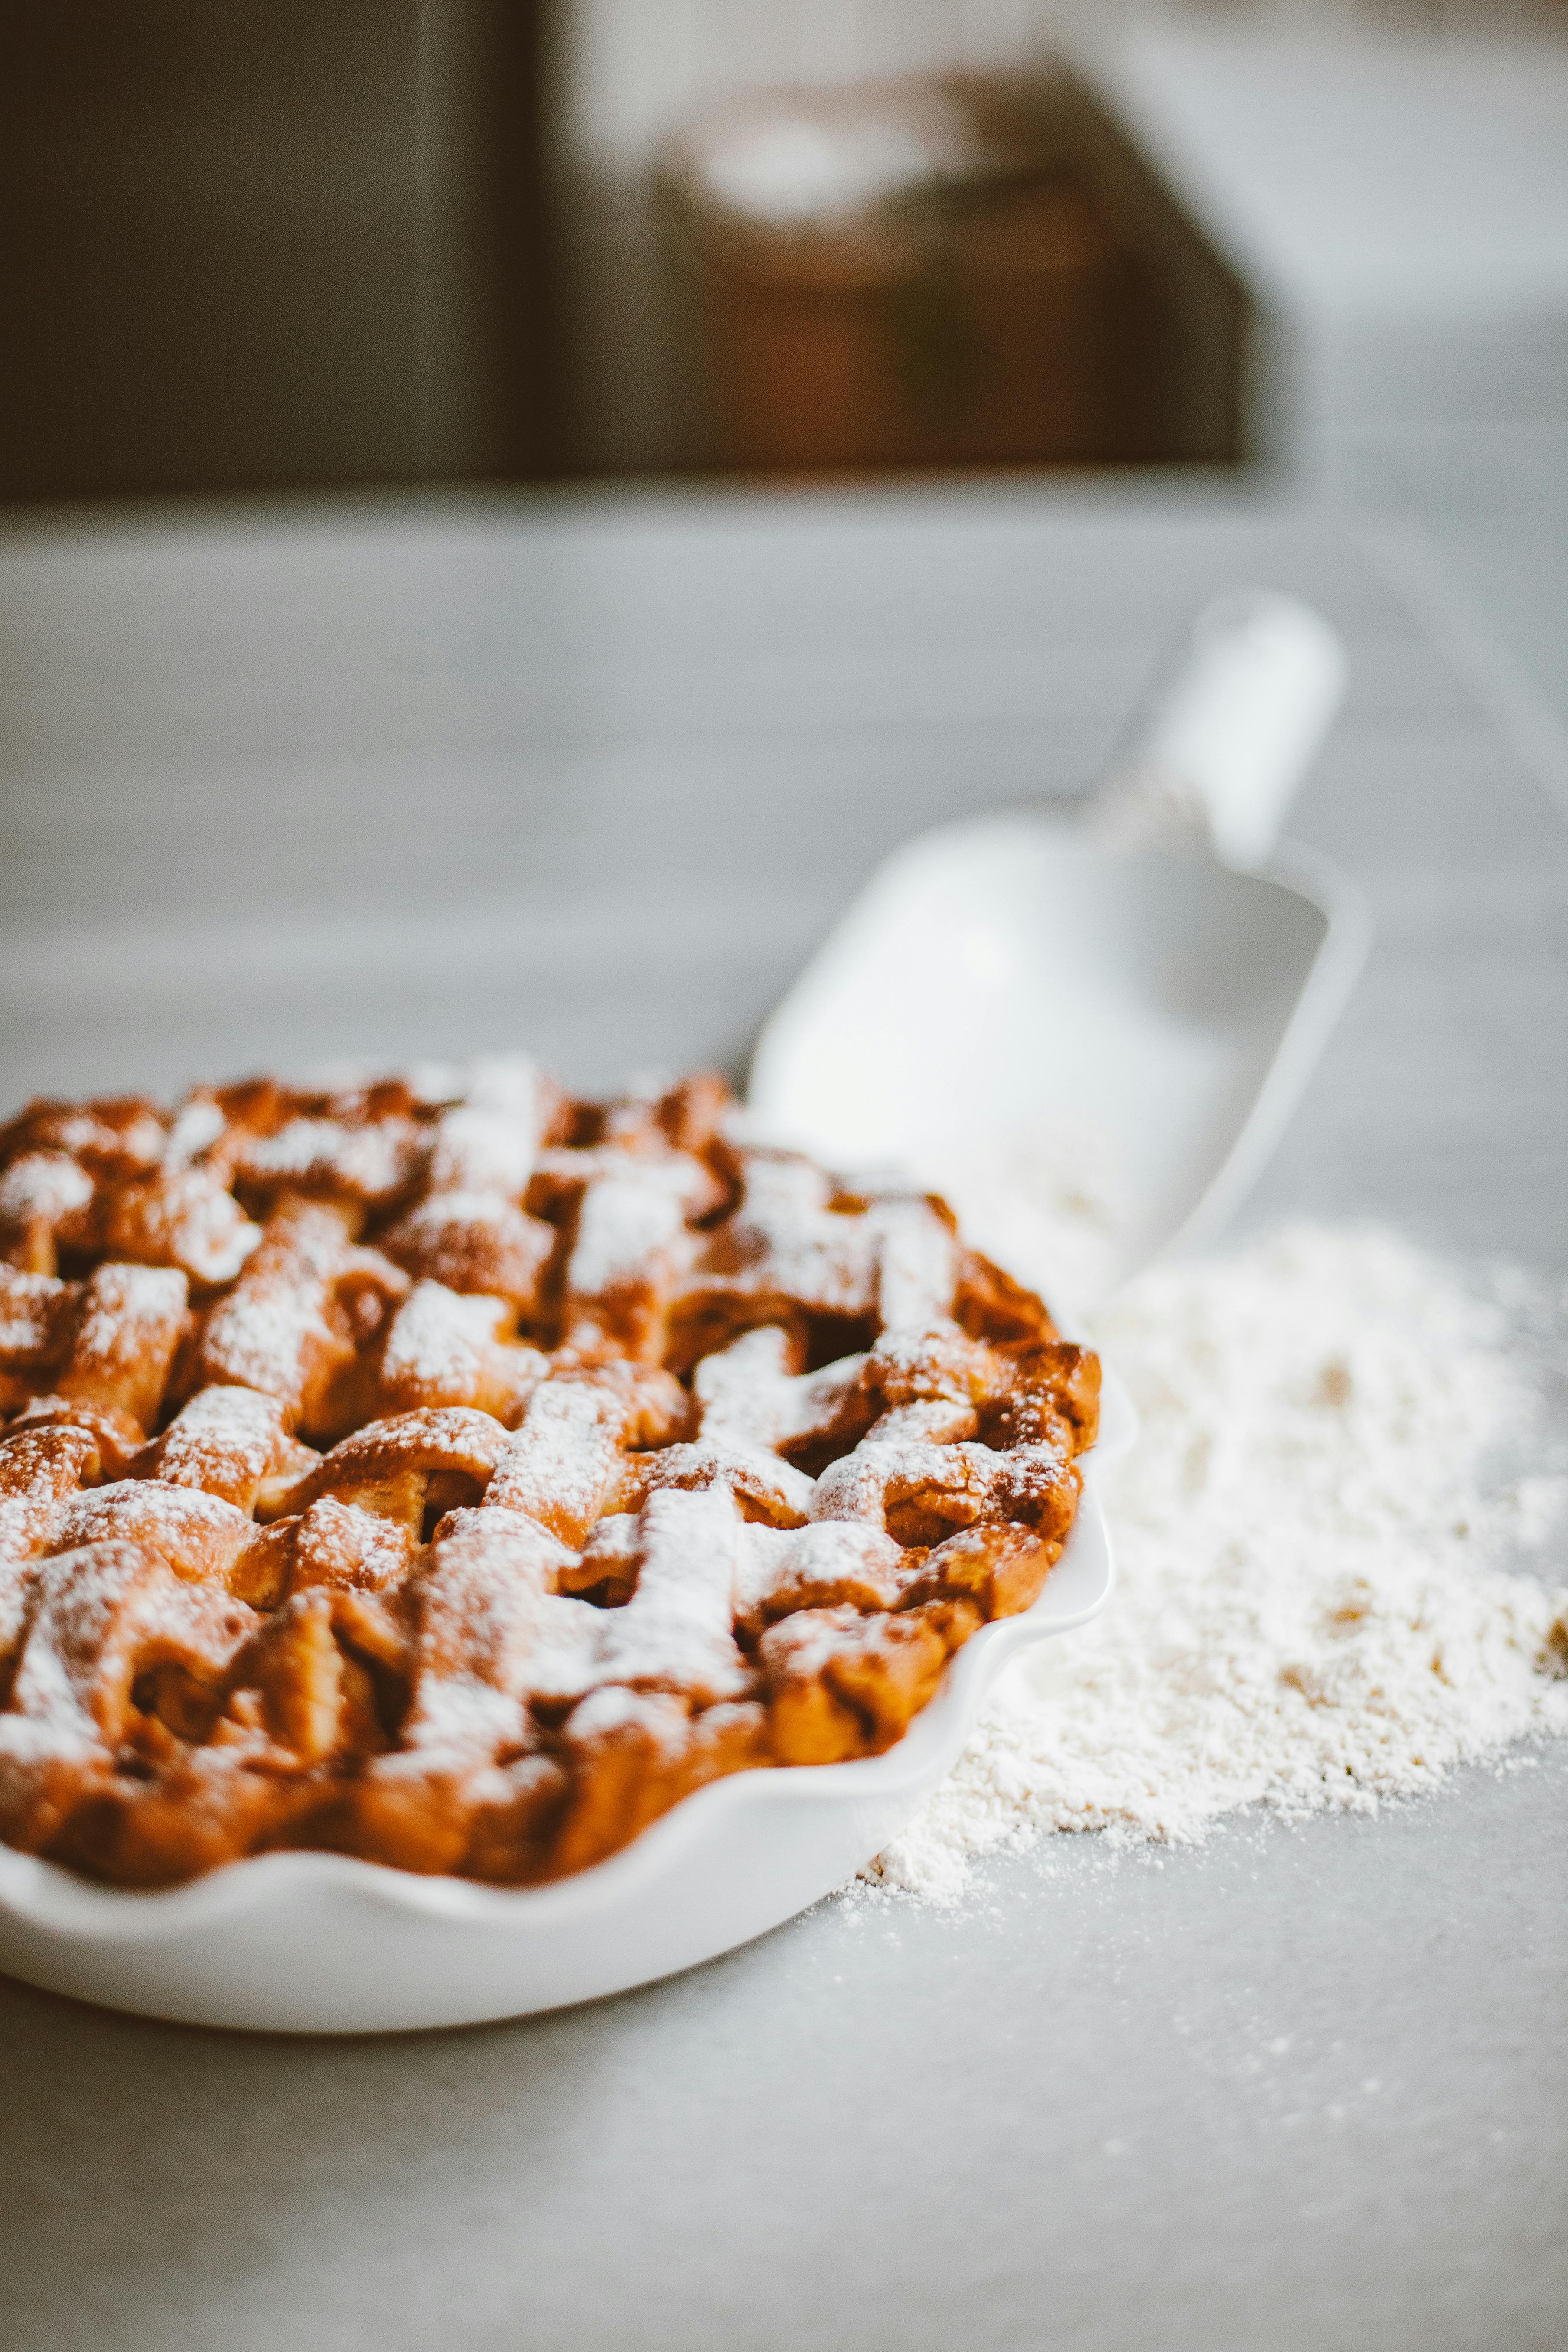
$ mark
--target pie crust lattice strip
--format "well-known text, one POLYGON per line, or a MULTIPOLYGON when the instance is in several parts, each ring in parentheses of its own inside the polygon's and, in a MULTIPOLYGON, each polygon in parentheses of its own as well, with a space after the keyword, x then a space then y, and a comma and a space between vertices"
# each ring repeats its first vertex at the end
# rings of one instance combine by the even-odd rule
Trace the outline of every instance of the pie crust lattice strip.
POLYGON ((0 1839, 109 1882, 154 1887, 276 1846, 329 1848, 410 1870, 515 1884, 562 1876, 607 1856, 688 1792, 723 1773, 862 1758, 896 1742, 973 1630, 1035 1600, 1069 1531, 1098 1412, 1098 1360, 1061 1339, 1041 1303, 963 1244, 943 1203, 918 1193, 849 1192, 807 1159, 747 1143, 721 1083, 709 1076, 605 1104, 570 1099, 518 1056, 324 1092, 259 1081, 195 1092, 171 1113, 144 1099, 32 1104, 0 1134, 0 1839))

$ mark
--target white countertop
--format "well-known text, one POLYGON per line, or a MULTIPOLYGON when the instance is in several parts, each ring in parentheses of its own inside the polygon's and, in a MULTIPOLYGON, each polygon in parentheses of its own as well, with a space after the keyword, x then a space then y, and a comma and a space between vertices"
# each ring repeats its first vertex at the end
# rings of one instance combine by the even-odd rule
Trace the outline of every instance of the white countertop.
MULTIPOLYGON (((112 526, 17 526, 0 537, 0 1090, 161 1083, 258 1061, 525 1042, 587 1084, 651 1061, 740 1060, 753 1024, 881 850, 936 816, 1086 784, 1183 614, 1214 588, 1252 579, 1312 597, 1346 632, 1356 665, 1352 706, 1292 828, 1360 877, 1380 923, 1370 971, 1247 1221, 1298 1213, 1387 1216, 1461 1252, 1509 1251, 1568 1276, 1568 830, 1507 707, 1488 707, 1396 592, 1384 542, 1217 493, 1077 496, 1022 487, 853 498, 473 502, 112 526)), ((1568 1756, 1552 1749, 1376 1820, 1229 1826, 1204 1851, 1117 1862, 1087 1840, 991 1866, 965 1913, 831 1905, 693 1976, 575 2013, 468 2032, 354 2044, 248 2040, 121 2019, 0 1982, 0 2284, 7 2352, 334 2352, 346 2346, 882 2352, 930 2347, 1434 2351, 1557 2345, 1568 2325, 1568 2049, 1563 2032, 1568 1756)))

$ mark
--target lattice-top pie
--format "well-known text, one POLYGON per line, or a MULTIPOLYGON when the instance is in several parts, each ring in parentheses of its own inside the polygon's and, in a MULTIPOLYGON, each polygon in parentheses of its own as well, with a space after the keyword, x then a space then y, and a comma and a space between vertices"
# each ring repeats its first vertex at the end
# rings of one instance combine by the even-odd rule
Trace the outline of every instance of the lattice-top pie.
POLYGON ((523 1883, 592 1864, 699 1784, 735 1770, 861 1758, 896 1741, 974 1629, 1034 1601, 1068 1532, 1097 1415, 1097 1360, 1060 1339, 1041 1303, 963 1244, 942 1203, 920 1194, 850 1193, 808 1160, 745 1143, 718 1080, 601 1104, 568 1099, 519 1057, 311 1094, 263 1080, 195 1093, 172 1113, 142 1099, 30 1105, 0 1139, 0 1837, 108 1880, 154 1886, 276 1845, 329 1847, 412 1870, 523 1883))

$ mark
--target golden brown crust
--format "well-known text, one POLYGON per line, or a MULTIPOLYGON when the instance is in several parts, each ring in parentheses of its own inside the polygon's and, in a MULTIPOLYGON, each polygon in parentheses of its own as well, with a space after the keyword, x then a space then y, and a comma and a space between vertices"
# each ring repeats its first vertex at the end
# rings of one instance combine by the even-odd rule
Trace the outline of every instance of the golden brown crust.
POLYGON ((726 1090, 710 1076, 608 1104, 571 1101, 519 1058, 315 1093, 262 1080, 195 1093, 172 1113, 140 1099, 32 1105, 0 1132, 0 1837, 120 1885, 163 1885, 278 1844, 326 1846, 408 1869, 521 1884, 588 1867, 704 1781, 733 1771, 871 1756, 899 1738, 976 1628, 1034 1601, 1069 1531, 1098 1412, 1099 1363, 1060 1339, 1041 1302, 963 1245, 942 1202, 919 1195, 851 1194, 807 1160, 737 1140, 726 1090))

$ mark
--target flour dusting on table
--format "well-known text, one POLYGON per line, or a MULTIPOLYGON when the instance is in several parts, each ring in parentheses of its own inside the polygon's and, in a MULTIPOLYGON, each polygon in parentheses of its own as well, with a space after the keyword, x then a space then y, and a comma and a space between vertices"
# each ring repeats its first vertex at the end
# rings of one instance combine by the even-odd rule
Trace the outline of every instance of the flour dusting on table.
POLYGON ((1546 1408, 1560 1310, 1521 1276, 1491 1278, 1479 1290, 1391 1233, 1300 1225, 1227 1256, 1147 1272, 1098 1318, 1094 1333, 1131 1391, 1143 1423, 1136 1449, 1106 1480, 1120 1589, 1095 1625, 1043 1644, 1010 1671, 956 1769, 868 1876, 934 1900, 956 1899, 974 1859, 1063 1830, 1100 1830, 1113 1843, 1195 1841, 1236 1808, 1361 1811, 1430 1788, 1455 1764, 1492 1756, 1530 1733, 1568 1731, 1568 1597, 1558 1527, 1568 1495, 1546 1408))

